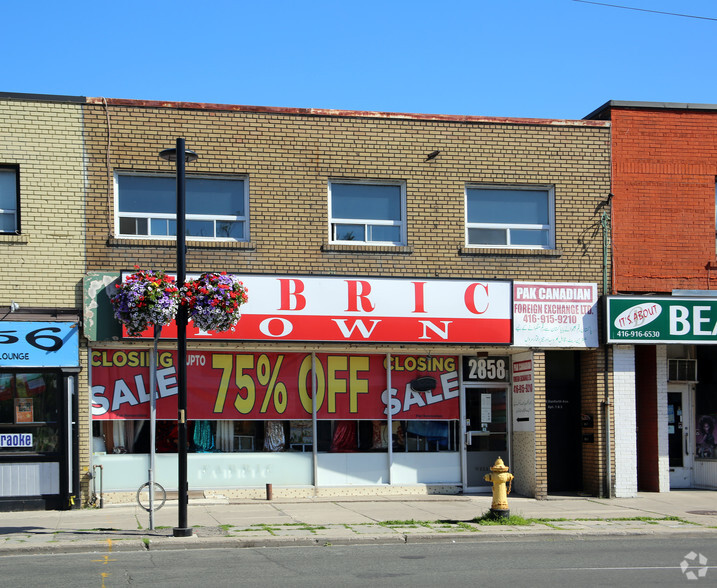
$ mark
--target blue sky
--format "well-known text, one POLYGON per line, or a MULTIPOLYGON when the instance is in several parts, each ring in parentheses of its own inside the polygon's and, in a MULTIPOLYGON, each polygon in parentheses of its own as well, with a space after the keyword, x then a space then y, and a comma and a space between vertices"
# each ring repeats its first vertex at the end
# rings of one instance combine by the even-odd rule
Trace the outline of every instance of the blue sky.
POLYGON ((717 103, 717 2, 713 0, 612 0, 607 3, 714 18, 703 20, 606 7, 569 0, 476 0, 352 1, 228 0, 153 2, 149 0, 31 1, 3 3, 3 60, 0 91, 254 105, 543 118, 581 118, 610 99, 667 102, 717 103))

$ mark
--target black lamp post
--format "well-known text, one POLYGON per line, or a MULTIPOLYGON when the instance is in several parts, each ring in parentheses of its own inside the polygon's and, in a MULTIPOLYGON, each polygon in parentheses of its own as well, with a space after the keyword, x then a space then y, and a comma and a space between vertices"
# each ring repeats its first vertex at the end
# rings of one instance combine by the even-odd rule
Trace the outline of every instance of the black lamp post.
MULTIPOLYGON (((188 439, 187 430, 187 394, 186 371, 186 343, 187 307, 181 304, 176 317, 177 333, 177 344, 178 424, 178 526, 173 529, 173 537, 187 537, 192 535, 192 530, 187 521, 188 497, 187 446, 188 439)), ((195 161, 199 158, 195 152, 185 149, 185 140, 177 137, 176 148, 160 151, 160 157, 168 161, 176 161, 177 222, 176 227, 177 284, 180 288, 186 280, 186 190, 185 163, 195 161), (183 154, 182 158, 177 154, 183 154)))

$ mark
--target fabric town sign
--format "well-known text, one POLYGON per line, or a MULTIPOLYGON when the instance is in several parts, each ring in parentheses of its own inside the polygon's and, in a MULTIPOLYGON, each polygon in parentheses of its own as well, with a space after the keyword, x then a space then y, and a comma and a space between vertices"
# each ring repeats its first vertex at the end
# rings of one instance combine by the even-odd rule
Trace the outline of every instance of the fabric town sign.
MULTIPOLYGON (((201 331, 190 323, 187 333, 190 339, 301 341, 360 342, 511 344, 512 301, 510 281, 428 280, 409 279, 239 275, 248 290, 249 300, 242 308, 242 317, 234 331, 218 333, 201 331)), ((173 323, 163 330, 162 337, 176 338, 176 329, 173 323)), ((151 328, 140 337, 152 337, 151 328)))

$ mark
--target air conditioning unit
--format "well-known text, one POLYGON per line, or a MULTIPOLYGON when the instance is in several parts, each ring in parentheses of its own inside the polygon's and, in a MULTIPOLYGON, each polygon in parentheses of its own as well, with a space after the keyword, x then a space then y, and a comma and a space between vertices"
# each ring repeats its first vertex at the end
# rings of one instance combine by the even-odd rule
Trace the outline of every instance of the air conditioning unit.
POLYGON ((668 381, 691 382, 697 382, 697 359, 669 359, 668 364, 668 381))

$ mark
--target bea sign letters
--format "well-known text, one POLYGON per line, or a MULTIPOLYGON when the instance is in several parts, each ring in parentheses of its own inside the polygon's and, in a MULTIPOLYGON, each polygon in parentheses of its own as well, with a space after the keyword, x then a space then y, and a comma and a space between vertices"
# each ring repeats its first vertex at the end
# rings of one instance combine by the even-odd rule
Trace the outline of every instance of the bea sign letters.
POLYGON ((608 343, 717 343, 717 298, 694 298, 617 296, 607 298, 608 343))

